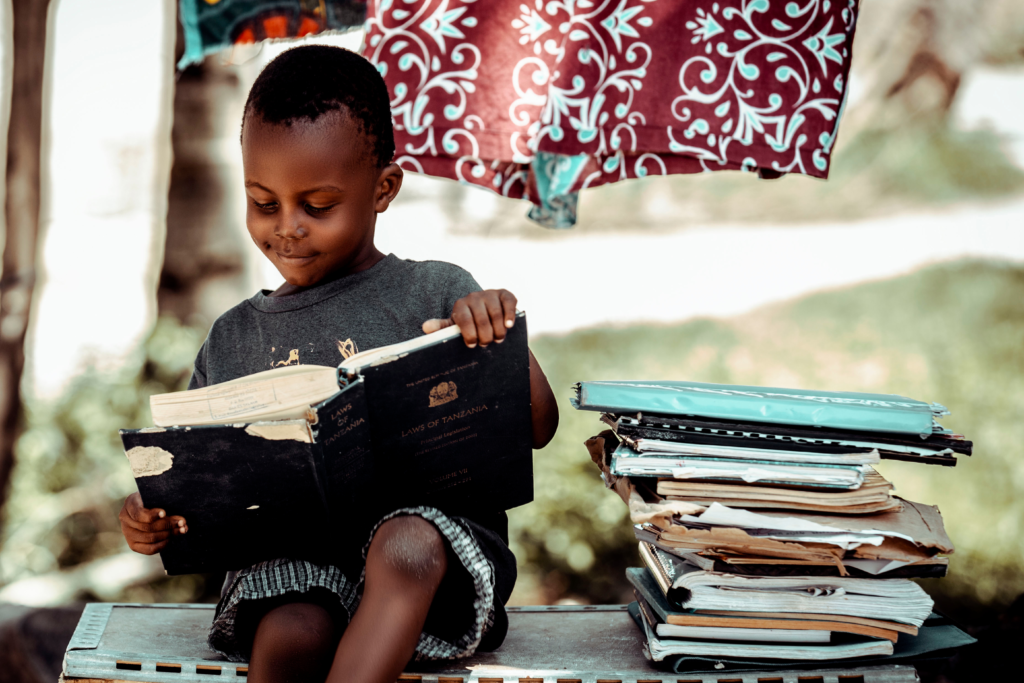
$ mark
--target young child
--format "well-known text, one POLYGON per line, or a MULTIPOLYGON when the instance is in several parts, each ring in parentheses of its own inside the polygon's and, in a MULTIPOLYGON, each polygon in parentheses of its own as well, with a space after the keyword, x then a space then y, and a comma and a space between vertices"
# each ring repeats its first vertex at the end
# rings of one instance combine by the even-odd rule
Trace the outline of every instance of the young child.
MULTIPOLYGON (((214 324, 197 356, 190 389, 215 384, 281 365, 297 363, 334 366, 357 350, 384 346, 456 323, 468 347, 500 343, 513 323, 517 299, 506 290, 482 290, 469 273, 449 263, 409 261, 381 253, 374 245, 375 222, 399 193, 404 173, 393 161, 394 143, 387 88, 375 68, 358 54, 337 48, 307 45, 283 53, 263 70, 251 89, 243 116, 242 153, 248 202, 246 223, 253 241, 287 281, 274 292, 263 291, 226 312, 214 324)), ((500 646, 508 626, 504 608, 514 585, 517 564, 508 546, 507 518, 502 510, 477 510, 466 516, 451 516, 431 507, 397 509, 379 520, 353 548, 339 547, 337 566, 281 558, 244 569, 227 582, 211 628, 209 644, 233 660, 250 659, 249 683, 272 681, 332 681, 393 683, 412 656, 449 659, 500 646)), ((188 533, 187 521, 170 510, 145 509, 137 492, 126 500, 119 518, 130 548, 145 555, 158 552, 173 534, 188 533)), ((533 446, 540 449, 553 437, 558 419, 554 398, 544 374, 530 354, 533 446)), ((343 545, 340 537, 322 542, 343 545)))

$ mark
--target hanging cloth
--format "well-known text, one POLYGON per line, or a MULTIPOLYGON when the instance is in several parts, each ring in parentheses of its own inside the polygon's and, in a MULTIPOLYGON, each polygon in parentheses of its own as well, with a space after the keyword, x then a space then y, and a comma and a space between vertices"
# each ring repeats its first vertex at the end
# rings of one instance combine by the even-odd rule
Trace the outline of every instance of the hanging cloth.
POLYGON ((345 30, 361 26, 366 16, 366 2, 349 0, 179 0, 179 15, 185 38, 185 51, 178 64, 179 70, 201 61, 206 55, 237 44, 249 44, 268 39, 295 38, 331 30, 345 30))
POLYGON ((368 0, 363 53, 382 73, 391 93, 398 163, 405 169, 486 187, 504 196, 527 199, 534 204, 529 217, 548 227, 569 227, 575 223, 578 191, 585 188, 645 176, 729 170, 754 171, 767 178, 795 172, 825 179, 846 92, 857 11, 857 0, 368 0))

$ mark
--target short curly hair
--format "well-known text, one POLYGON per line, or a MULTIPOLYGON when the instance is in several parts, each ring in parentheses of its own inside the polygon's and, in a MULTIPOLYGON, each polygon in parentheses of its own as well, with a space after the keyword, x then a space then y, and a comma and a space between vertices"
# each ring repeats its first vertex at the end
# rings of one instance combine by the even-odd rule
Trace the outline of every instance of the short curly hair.
POLYGON ((245 120, 250 114, 257 115, 266 123, 287 125, 300 120, 314 121, 327 112, 344 110, 360 124, 377 167, 382 168, 393 161, 395 146, 388 91, 382 76, 370 62, 358 54, 343 48, 321 45, 305 45, 285 51, 263 69, 250 90, 243 114, 243 135, 245 120))

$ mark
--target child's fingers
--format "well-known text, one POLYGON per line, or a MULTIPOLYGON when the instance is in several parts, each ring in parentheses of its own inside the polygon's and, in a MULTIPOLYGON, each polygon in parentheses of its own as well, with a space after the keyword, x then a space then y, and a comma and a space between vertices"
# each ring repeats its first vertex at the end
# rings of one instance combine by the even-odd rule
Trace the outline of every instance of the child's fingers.
POLYGON ((167 543, 172 534, 182 534, 187 532, 187 523, 182 516, 167 516, 163 509, 148 509, 143 506, 141 497, 136 491, 127 498, 118 516, 121 524, 122 533, 131 549, 142 554, 151 555, 160 551, 167 543))
POLYGON ((478 296, 471 296, 468 305, 471 312, 476 329, 476 334, 479 345, 486 348, 494 339, 494 331, 491 322, 491 318, 486 303, 487 298, 486 293, 478 296))
POLYGON ((139 494, 135 493, 130 496, 126 501, 123 510, 127 512, 128 516, 135 521, 147 524, 152 524, 167 517, 166 512, 162 509, 158 508, 148 509, 143 506, 139 494))
POLYGON ((146 555, 152 555, 158 553, 167 545, 168 541, 166 540, 159 542, 150 544, 142 543, 135 543, 129 542, 130 549, 135 552, 146 555))
POLYGON ((141 495, 137 492, 128 495, 125 501, 120 512, 119 516, 128 516, 134 519, 140 510, 145 509, 141 499, 141 495))
POLYGON ((174 535, 178 535, 186 533, 188 528, 185 518, 181 516, 173 516, 168 518, 169 528, 174 535))
POLYGON ((188 525, 182 516, 166 517, 162 519, 158 519, 154 522, 150 523, 143 522, 132 518, 130 515, 124 514, 119 516, 123 528, 134 529, 144 532, 169 531, 175 528, 182 528, 188 525))
POLYGON ((509 328, 513 327, 515 320, 517 303, 517 298, 510 292, 504 289, 499 291, 499 297, 502 307, 503 313, 504 327, 509 328))
POLYGON ((477 346, 478 340, 477 331, 473 313, 471 311, 466 299, 460 299, 455 305, 453 309, 451 319, 459 327, 466 345, 471 348, 477 346))
POLYGON ((487 312, 488 320, 493 337, 493 340, 497 343, 503 342, 506 334, 506 329, 504 321, 503 309, 500 298, 500 292, 495 291, 485 292, 483 300, 484 305, 487 312))
POLYGON ((128 544, 145 545, 150 545, 166 541, 170 538, 171 534, 170 530, 155 532, 144 532, 135 530, 130 534, 131 538, 128 544))
POLYGON ((425 321, 422 325, 422 329, 425 334, 429 334, 445 328, 455 324, 452 319, 432 319, 425 321))
POLYGON ((478 345, 486 346, 493 342, 502 342, 506 335, 506 330, 514 325, 517 300, 515 296, 506 290, 487 290, 469 294, 456 302, 450 320, 428 320, 423 325, 424 332, 429 333, 453 323, 458 325, 467 346, 472 348, 478 345))

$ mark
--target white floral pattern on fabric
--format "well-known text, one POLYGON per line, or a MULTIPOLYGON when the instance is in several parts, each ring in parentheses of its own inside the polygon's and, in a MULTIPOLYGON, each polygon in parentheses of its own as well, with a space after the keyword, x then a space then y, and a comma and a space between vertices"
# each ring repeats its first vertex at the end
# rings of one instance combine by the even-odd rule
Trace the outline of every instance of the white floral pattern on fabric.
POLYGON ((389 86, 396 125, 397 161, 407 169, 487 187, 502 195, 532 200, 539 220, 560 226, 574 221, 575 193, 587 187, 649 175, 761 169, 826 177, 847 86, 857 0, 473 0, 370 0, 364 54, 377 65, 389 86))
POLYGON ((705 43, 704 54, 688 58, 679 69, 679 84, 683 93, 672 102, 672 115, 685 126, 668 128, 669 150, 678 154, 690 154, 702 161, 723 165, 737 158, 728 149, 735 144, 752 149, 739 151, 745 170, 766 167, 779 172, 797 172, 814 175, 826 171, 834 133, 823 132, 807 147, 808 136, 803 130, 812 110, 825 122, 837 122, 845 83, 842 73, 848 51, 844 45, 853 31, 854 3, 841 13, 843 25, 833 33, 834 16, 814 33, 830 3, 809 2, 802 8, 793 1, 786 5, 787 22, 769 16, 770 0, 752 0, 741 9, 713 4, 710 14, 697 10, 703 21, 686 23, 695 34, 693 42, 705 43), (774 159, 764 164, 765 155, 756 156, 759 147, 793 155, 787 162, 774 159), (798 86, 787 103, 778 85, 789 82, 798 86), (724 69, 710 56, 713 52, 730 60, 724 69), (720 33, 732 36, 733 40, 712 43, 710 39, 720 33), (828 84, 829 62, 834 62, 835 78, 828 84), (815 169, 807 168, 807 152, 815 169), (832 87, 831 94, 821 82, 832 87))

